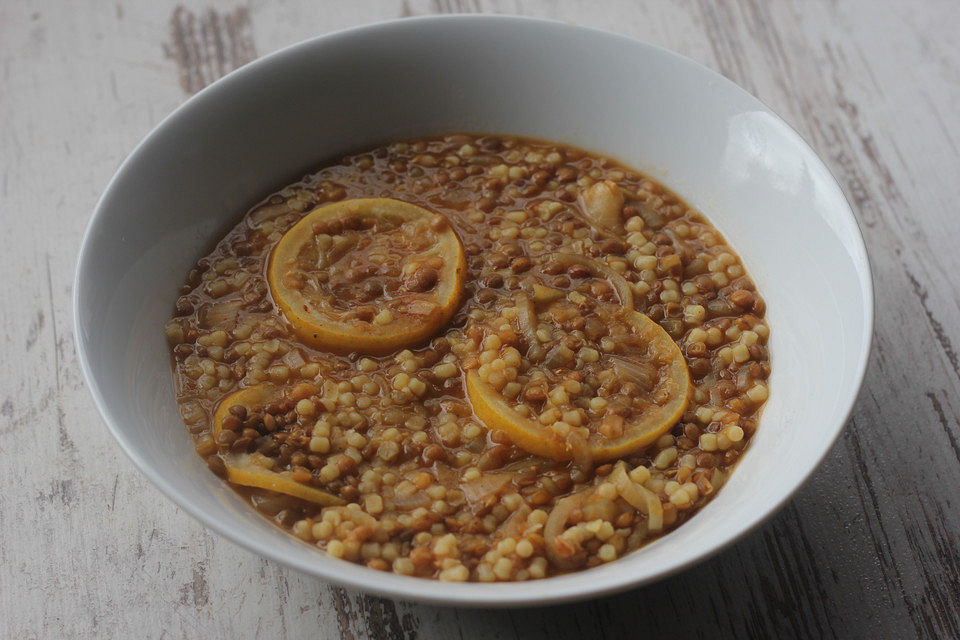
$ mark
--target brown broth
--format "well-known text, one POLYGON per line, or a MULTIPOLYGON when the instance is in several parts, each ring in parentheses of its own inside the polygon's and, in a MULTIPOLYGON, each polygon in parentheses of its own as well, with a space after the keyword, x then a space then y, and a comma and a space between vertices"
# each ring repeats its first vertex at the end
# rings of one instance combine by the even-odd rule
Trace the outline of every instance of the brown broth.
MULTIPOLYGON (((350 506, 326 506, 269 490, 233 485, 252 505, 291 533, 337 557, 396 573, 455 581, 524 580, 590 567, 619 557, 679 525, 712 498, 728 476, 756 428, 770 370, 763 302, 736 254, 708 221, 663 186, 609 159, 567 146, 513 137, 457 134, 395 143, 344 158, 275 193, 249 211, 188 276, 166 331, 173 352, 177 399, 198 451, 220 475, 242 454, 293 482, 327 493, 350 506), (467 269, 463 295, 451 319, 424 340, 387 354, 333 353, 307 344, 278 308, 266 278, 269 254, 288 230, 318 206, 358 198, 394 198, 441 215, 461 241, 467 269), (583 451, 620 438, 670 399, 670 370, 663 349, 642 341, 624 320, 625 301, 660 326, 681 349, 692 382, 689 401, 680 418, 646 446, 609 460, 584 460, 583 451), (535 456, 480 419, 463 388, 465 371, 474 371, 522 415, 538 422, 579 453, 574 460, 535 456), (214 434, 214 412, 230 393, 266 383, 279 389, 271 399, 236 410, 224 429, 214 434), (625 500, 616 480, 621 460, 630 482, 657 499, 662 520, 625 500), (565 510, 558 537, 548 524, 555 509, 565 510)), ((352 322, 368 322, 398 295, 428 295, 442 285, 442 267, 399 272, 407 255, 429 246, 430 230, 387 237, 360 223, 353 231, 315 227, 314 234, 360 242, 331 267, 302 276, 337 300, 330 314, 347 313, 352 322), (358 320, 355 309, 366 304, 374 313, 358 320)))

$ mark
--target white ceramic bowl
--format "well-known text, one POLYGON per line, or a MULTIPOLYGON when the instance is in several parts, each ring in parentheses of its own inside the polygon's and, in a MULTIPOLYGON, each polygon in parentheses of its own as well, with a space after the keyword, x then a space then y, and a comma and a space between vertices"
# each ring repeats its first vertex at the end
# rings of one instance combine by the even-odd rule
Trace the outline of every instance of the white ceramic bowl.
POLYGON ((189 513, 229 539, 261 555, 328 581, 383 595, 437 603, 475 606, 543 604, 595 596, 656 580, 699 561, 744 535, 785 503, 816 468, 839 433, 853 405, 865 371, 872 332, 872 285, 866 253, 856 221, 834 178, 799 136, 764 105, 724 78, 676 54, 618 35, 551 22, 495 16, 455 16, 403 20, 361 27, 303 42, 250 64, 200 92, 160 124, 125 161, 99 202, 83 241, 75 284, 75 323, 83 372, 105 421, 124 450, 157 487, 189 513), (532 584, 450 584, 386 574, 328 557, 268 523, 209 471, 194 450, 177 410, 163 328, 186 272, 253 202, 329 158, 400 137, 461 130, 519 134, 569 143, 615 157, 665 183, 706 214, 740 254, 768 304, 772 360, 771 395, 750 448, 717 498, 674 532, 609 565, 532 584))

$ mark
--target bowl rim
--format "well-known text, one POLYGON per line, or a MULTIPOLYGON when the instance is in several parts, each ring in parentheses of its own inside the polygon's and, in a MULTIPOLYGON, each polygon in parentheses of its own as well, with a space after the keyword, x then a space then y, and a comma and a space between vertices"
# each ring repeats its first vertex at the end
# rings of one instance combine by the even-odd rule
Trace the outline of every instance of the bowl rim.
POLYGON ((184 101, 150 130, 118 167, 97 202, 80 241, 72 296, 75 343, 82 374, 104 423, 129 459, 163 494, 201 524, 248 551, 327 582, 379 596, 445 606, 480 607, 515 607, 558 604, 613 594, 665 579, 717 554, 748 535, 782 509, 810 479, 834 445, 849 420, 861 391, 871 356, 876 306, 873 274, 861 226, 834 174, 802 136, 770 107, 725 76, 679 53, 626 35, 558 20, 509 15, 483 13, 423 16, 389 19, 355 26, 299 41, 259 58, 223 76, 184 101), (428 26, 456 22, 488 23, 491 28, 504 23, 525 23, 531 26, 592 33, 598 37, 621 40, 655 55, 666 57, 708 77, 730 91, 741 94, 794 133, 797 143, 832 181, 844 206, 837 214, 855 233, 846 248, 853 256, 864 301, 863 333, 851 396, 841 403, 843 417, 822 444, 822 451, 810 461, 799 482, 760 511, 736 531, 696 551, 683 561, 637 577, 620 574, 601 581, 583 579, 581 571, 570 575, 579 577, 575 587, 568 581, 560 588, 564 576, 537 581, 538 589, 516 589, 524 583, 449 583, 384 573, 358 565, 332 567, 296 561, 281 551, 250 540, 240 531, 208 516, 192 499, 169 484, 162 473, 145 460, 112 415, 109 404, 91 366, 81 328, 80 307, 88 286, 81 277, 90 258, 90 242, 109 198, 141 152, 177 120, 188 115, 197 103, 211 99, 240 76, 291 57, 316 43, 348 39, 357 34, 417 25, 428 26))

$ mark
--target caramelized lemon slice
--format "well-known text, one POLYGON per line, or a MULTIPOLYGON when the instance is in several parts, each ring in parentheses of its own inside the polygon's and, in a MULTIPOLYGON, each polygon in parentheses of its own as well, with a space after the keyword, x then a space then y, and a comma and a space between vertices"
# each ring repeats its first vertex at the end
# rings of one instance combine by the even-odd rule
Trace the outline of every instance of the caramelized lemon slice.
MULTIPOLYGON (((292 496, 324 506, 344 505, 345 501, 336 496, 293 480, 288 472, 276 472, 269 468, 273 461, 265 456, 258 454, 236 453, 222 454, 227 473, 228 480, 235 484, 264 489, 292 496)), ((277 398, 280 392, 273 385, 263 384, 237 391, 224 398, 216 410, 214 418, 214 436, 218 435, 222 428, 223 421, 232 406, 240 405, 248 409, 254 406, 267 403, 277 398)))
POLYGON ((274 300, 295 331, 307 342, 326 351, 383 354, 426 341, 447 323, 457 309, 463 290, 466 265, 462 244, 446 218, 415 205, 388 198, 347 200, 321 207, 308 214, 282 237, 270 256, 267 277, 274 300))
POLYGON ((630 327, 630 352, 607 357, 602 366, 612 369, 618 379, 628 381, 641 378, 649 401, 637 402, 631 416, 626 420, 617 419, 616 429, 590 429, 590 424, 585 425, 590 434, 584 439, 579 429, 572 429, 568 437, 561 437, 555 428, 523 415, 516 408, 517 402, 508 400, 475 369, 466 374, 466 392, 476 415, 487 427, 507 434, 515 445, 533 454, 558 460, 584 460, 602 461, 620 458, 651 444, 678 421, 686 408, 691 385, 684 357, 679 347, 659 325, 642 313, 621 306, 613 311, 619 321, 630 327))

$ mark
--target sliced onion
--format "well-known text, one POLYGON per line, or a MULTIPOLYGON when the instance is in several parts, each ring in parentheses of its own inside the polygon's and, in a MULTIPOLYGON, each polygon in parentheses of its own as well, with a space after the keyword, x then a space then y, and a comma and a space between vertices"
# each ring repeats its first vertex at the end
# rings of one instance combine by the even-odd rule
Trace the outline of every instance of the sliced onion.
POLYGON ((633 290, 629 282, 606 264, 579 254, 563 253, 556 253, 549 256, 565 264, 577 264, 585 267, 590 270, 593 274, 607 279, 617 292, 622 305, 630 309, 634 309, 634 301, 633 290))
POLYGON ((606 238, 615 238, 619 236, 615 230, 598 224, 583 213, 575 209, 565 209, 569 214, 579 220, 592 229, 599 235, 606 238))
POLYGON ((536 336, 535 329, 536 314, 531 300, 525 293, 516 293, 515 300, 518 312, 517 316, 520 330, 527 342, 528 349, 539 345, 539 341, 536 336))
POLYGON ((421 491, 417 491, 409 495, 403 496, 395 496, 394 501, 395 507, 400 510, 409 511, 419 507, 427 507, 432 503, 429 495, 421 491))
POLYGON ((663 524, 663 512, 662 505, 658 497, 648 489, 632 481, 627 474, 624 462, 619 462, 610 476, 610 480, 617 489, 621 497, 629 504, 648 517, 648 530, 653 531, 661 531, 663 524))
POLYGON ((218 301, 205 306, 201 309, 200 316, 201 325, 203 328, 220 327, 231 327, 235 326, 239 313, 243 306, 243 301, 240 299, 232 299, 225 301, 218 301))
POLYGON ((641 487, 642 492, 644 492, 648 500, 648 530, 657 532, 663 529, 663 507, 658 497, 645 487, 641 487))
POLYGON ((527 519, 532 510, 528 505, 524 503, 515 511, 498 527, 497 531, 503 538, 510 537, 518 537, 522 535, 527 528, 527 519))
POLYGON ((513 473, 510 472, 506 473, 484 473, 476 480, 464 483, 460 486, 465 498, 472 503, 484 500, 487 496, 501 492, 513 479, 513 473))
POLYGON ((252 226, 258 226, 264 222, 293 212, 293 210, 285 202, 278 204, 264 204, 256 208, 250 216, 252 226))
POLYGON ((615 230, 620 222, 620 216, 624 201, 624 196, 616 184, 609 180, 605 180, 593 184, 580 192, 579 200, 585 215, 598 226, 610 230, 615 230))
POLYGON ((586 471, 593 467, 593 456, 587 440, 579 433, 575 430, 571 430, 566 439, 574 464, 581 469, 586 471))
POLYGON ((542 285, 538 283, 533 283, 531 287, 534 298, 534 302, 542 304, 552 302, 565 296, 565 294, 562 290, 542 285))
POLYGON ((581 507, 584 501, 594 490, 589 490, 568 496, 557 501, 550 513, 544 527, 543 534, 545 542, 545 549, 548 557, 555 566, 562 569, 575 569, 585 562, 587 555, 585 550, 580 549, 572 555, 565 557, 560 555, 556 547, 557 538, 561 535, 572 513, 581 507))
POLYGON ((610 475, 610 480, 617 489, 621 497, 630 505, 645 515, 648 510, 648 504, 646 498, 639 489, 639 486, 630 479, 626 472, 624 462, 619 462, 610 475))
POLYGON ((460 487, 459 473, 446 464, 438 461, 434 463, 434 467, 436 478, 438 483, 448 489, 455 489, 460 487))
POLYGON ((564 216, 571 218, 575 218, 594 231, 600 236, 607 238, 616 238, 623 234, 617 232, 616 228, 610 228, 597 223, 596 221, 582 211, 580 207, 564 206, 555 214, 554 219, 562 221, 564 216))
POLYGON ((647 227, 658 231, 664 224, 663 217, 651 206, 645 202, 641 202, 638 207, 639 213, 643 219, 647 227))
POLYGON ((294 509, 303 504, 299 499, 284 494, 265 491, 263 492, 252 492, 249 497, 258 510, 270 516, 274 516, 284 509, 294 509))
POLYGON ((649 370, 643 366, 619 356, 608 356, 613 363, 613 367, 621 377, 621 379, 637 383, 643 389, 648 390, 653 389, 656 385, 656 372, 649 370))

